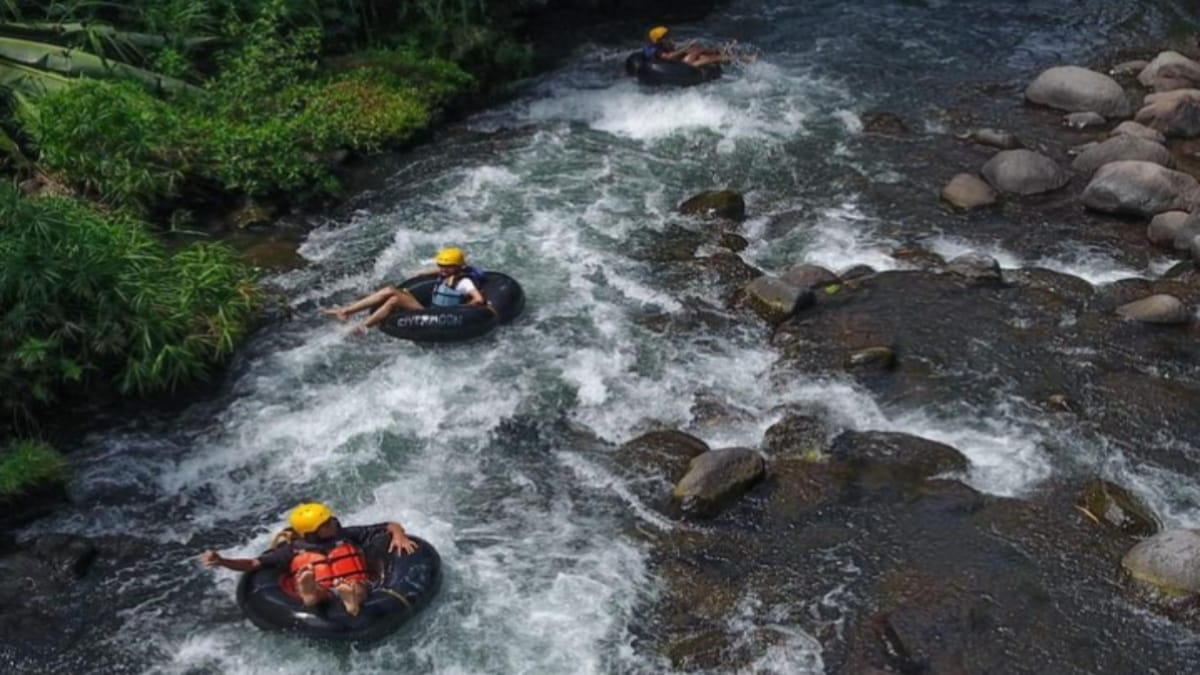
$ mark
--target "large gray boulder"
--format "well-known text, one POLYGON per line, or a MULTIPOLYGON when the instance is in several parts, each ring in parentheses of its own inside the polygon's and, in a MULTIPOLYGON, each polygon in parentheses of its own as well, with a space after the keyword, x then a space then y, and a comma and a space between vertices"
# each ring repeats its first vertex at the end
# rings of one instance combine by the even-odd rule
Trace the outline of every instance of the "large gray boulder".
POLYGON ((829 285, 839 283, 840 279, 835 273, 821 266, 804 263, 792 265, 780 277, 786 282, 803 289, 819 289, 829 285))
POLYGON ((1138 74, 1138 81, 1156 92, 1162 92, 1190 88, 1196 88, 1200 83, 1200 63, 1174 51, 1164 51, 1157 56, 1138 74))
POLYGON ((1200 531, 1189 529, 1178 529, 1164 531, 1137 544, 1122 558, 1121 565, 1131 577, 1169 595, 1187 595, 1200 592, 1200 531))
POLYGON ((1174 246, 1175 239, 1185 223, 1189 218, 1189 213, 1185 211, 1168 211, 1154 216, 1147 228, 1147 239, 1154 245, 1170 248, 1174 246))
POLYGON ((1168 137, 1192 137, 1200 135, 1200 89, 1181 89, 1162 93, 1150 94, 1145 97, 1143 106, 1137 113, 1135 118, 1137 122, 1159 131, 1168 137))
POLYGON ((971 251, 962 254, 947 262, 946 272, 964 277, 973 281, 1002 281, 1002 275, 1001 269, 997 260, 991 256, 983 253, 971 251))
POLYGON ((1070 175, 1049 157, 1027 149, 1017 149, 998 152, 984 165, 981 171, 984 178, 999 191, 1025 195, 1036 194, 1051 191, 1062 187, 1069 181, 1070 175))
POLYGON ((989 184, 973 174, 961 173, 954 176, 941 192, 941 198, 954 207, 963 210, 968 210, 992 204, 996 201, 997 193, 989 184))
POLYGON ((1162 144, 1130 135, 1121 134, 1091 146, 1080 153, 1071 164, 1073 170, 1089 175, 1105 164, 1121 160, 1132 160, 1147 161, 1171 168, 1173 163, 1170 151, 1162 144))
POLYGON ((1156 294, 1122 305, 1115 310, 1117 314, 1126 318, 1146 323, 1163 324, 1184 324, 1190 321, 1193 313, 1180 299, 1172 295, 1164 294, 1156 294))
POLYGON ((1200 204, 1200 184, 1190 175, 1169 169, 1153 162, 1124 160, 1105 164, 1097 170, 1082 194, 1082 201, 1088 208, 1106 213, 1123 214, 1150 217, 1166 211, 1181 210, 1189 211, 1200 204))
POLYGON ((1165 135, 1156 130, 1134 121, 1124 121, 1116 127, 1110 132, 1110 136, 1129 135, 1160 143, 1165 143, 1166 139, 1165 135))
POLYGON ((1041 73, 1026 89, 1025 96, 1029 101, 1068 112, 1096 112, 1108 118, 1126 117, 1131 112, 1131 105, 1122 87, 1109 76, 1077 66, 1060 66, 1051 68, 1041 73))
POLYGON ((734 447, 714 450, 699 455, 691 460, 687 472, 672 491, 672 497, 684 515, 701 517, 711 515, 723 505, 741 495, 750 487, 763 478, 766 472, 765 462, 761 454, 749 448, 734 447))

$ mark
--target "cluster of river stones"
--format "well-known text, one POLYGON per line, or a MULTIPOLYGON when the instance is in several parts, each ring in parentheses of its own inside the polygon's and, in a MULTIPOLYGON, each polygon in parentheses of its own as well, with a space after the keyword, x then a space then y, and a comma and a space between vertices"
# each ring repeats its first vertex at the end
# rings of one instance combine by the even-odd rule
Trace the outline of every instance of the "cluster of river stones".
MULTIPOLYGON (((727 628, 739 598, 794 607, 805 592, 820 595, 829 589, 796 579, 796 569, 820 563, 810 549, 834 546, 830 517, 922 533, 903 553, 879 553, 880 542, 863 543, 881 565, 860 619, 821 638, 827 664, 857 672, 1006 672, 1005 668, 1049 668, 1060 657, 1065 670, 1142 668, 1139 648, 1069 655, 1061 642, 1097 640, 1096 635, 1071 635, 1090 612, 1130 611, 1089 607, 1078 592, 1105 594, 1117 579, 1133 602, 1143 603, 1190 630, 1200 628, 1200 530, 1162 530, 1161 519, 1131 491, 1097 475, 1050 478, 1033 496, 1013 499, 983 495, 958 480, 970 472, 970 461, 954 447, 907 434, 858 430, 821 403, 784 404, 758 447, 709 448, 699 437, 706 427, 753 415, 700 393, 692 427, 649 431, 617 449, 644 499, 693 527, 654 533, 659 570, 670 587, 656 621, 662 648, 676 667, 709 668, 751 659, 779 635, 747 640, 727 628), (1033 622, 1046 630, 1018 638, 976 641, 960 613, 988 615, 991 623, 1012 628, 1033 622), (947 560, 971 560, 989 573, 960 578, 961 571, 932 571, 947 560), (955 531, 951 542, 927 540, 931 526, 955 531), (1012 571, 1015 552, 1040 562, 1012 571), (1030 578, 1054 582, 1027 598, 1030 578), (973 593, 1000 599, 985 607, 972 604, 973 593), (996 531, 1011 539, 1013 550, 995 544, 996 531)), ((681 318, 649 315, 642 324, 660 333, 730 328, 729 309, 746 309, 763 321, 781 355, 772 380, 848 375, 883 400, 933 404, 976 398, 1002 388, 1038 404, 1049 423, 1092 438, 1109 438, 1138 457, 1156 427, 1170 427, 1183 439, 1200 432, 1193 412, 1200 403, 1200 382, 1191 365, 1198 356, 1200 273, 1193 262, 1180 263, 1160 279, 1131 278, 1097 287, 1070 275, 1037 268, 1003 270, 991 256, 971 252, 948 261, 924 252, 910 269, 879 272, 862 264, 839 272, 800 262, 771 275, 740 261, 745 202, 735 191, 701 192, 679 206, 692 224, 671 226, 649 242, 647 258, 677 266, 667 282, 713 289, 725 306, 698 295, 681 318)), ((959 210, 984 207, 1004 195, 1021 196, 1061 190, 1075 172, 1089 178, 1079 199, 1089 210, 1147 221, 1149 242, 1200 261, 1200 182, 1175 166, 1169 140, 1200 137, 1200 63, 1167 51, 1151 61, 1123 63, 1112 70, 1152 90, 1135 116, 1125 86, 1106 74, 1072 66, 1050 68, 1025 91, 1029 102, 1066 111, 1064 123, 1077 128, 1114 124, 1107 139, 1077 148, 1069 170, 1002 131, 977 130, 970 139, 1003 148, 977 174, 959 174, 945 188, 941 197, 959 210)), ((1153 650, 1155 636, 1136 631, 1125 638, 1153 650)), ((810 627, 819 608, 797 620, 810 627)))

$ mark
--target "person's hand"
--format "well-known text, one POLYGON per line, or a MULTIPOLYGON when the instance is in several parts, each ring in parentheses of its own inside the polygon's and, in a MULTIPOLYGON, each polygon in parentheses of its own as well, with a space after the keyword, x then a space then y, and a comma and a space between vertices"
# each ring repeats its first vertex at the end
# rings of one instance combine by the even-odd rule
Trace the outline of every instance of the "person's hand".
POLYGON ((362 323, 357 325, 352 329, 351 334, 357 337, 365 336, 369 330, 366 324, 362 323))
POLYGON ((223 558, 214 550, 207 550, 199 556, 199 560, 202 565, 206 567, 213 567, 219 564, 223 558))
POLYGON ((394 533, 393 531, 389 547, 389 552, 407 554, 415 552, 419 546, 402 533, 394 533))

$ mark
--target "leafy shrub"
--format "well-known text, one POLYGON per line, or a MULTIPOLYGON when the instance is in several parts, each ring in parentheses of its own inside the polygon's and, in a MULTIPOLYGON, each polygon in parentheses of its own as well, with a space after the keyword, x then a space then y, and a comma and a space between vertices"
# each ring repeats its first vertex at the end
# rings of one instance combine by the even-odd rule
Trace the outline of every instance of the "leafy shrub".
POLYGON ((386 75, 373 69, 355 71, 338 79, 304 88, 305 107, 295 120, 296 129, 306 145, 321 153, 341 148, 368 152, 378 150, 387 143, 404 141, 429 124, 431 112, 423 97, 413 88, 392 85, 386 75))
POLYGON ((16 112, 19 121, 38 149, 41 164, 69 183, 113 205, 143 209, 157 199, 177 195, 187 161, 179 152, 181 138, 185 131, 174 108, 133 83, 83 80, 78 83, 18 107, 16 112))
POLYGON ((123 216, 105 216, 70 198, 24 198, 9 184, 0 184, 0 305, 7 309, 0 322, 0 413, 30 419, 37 409, 67 394, 114 387, 118 392, 144 394, 168 390, 206 376, 213 365, 225 357, 248 328, 260 298, 251 274, 224 245, 191 245, 170 256, 141 223, 123 216))
POLYGON ((50 445, 36 441, 23 440, 13 442, 0 450, 0 499, 9 498, 23 494, 43 485, 64 482, 66 475, 66 463, 60 454, 50 445))

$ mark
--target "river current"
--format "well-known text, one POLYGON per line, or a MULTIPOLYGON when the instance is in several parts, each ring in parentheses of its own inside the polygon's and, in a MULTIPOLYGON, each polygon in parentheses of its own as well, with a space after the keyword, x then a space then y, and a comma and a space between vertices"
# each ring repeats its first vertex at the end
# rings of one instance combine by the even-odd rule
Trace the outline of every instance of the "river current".
MULTIPOLYGON (((666 282, 640 252, 645 235, 679 221, 677 204, 703 189, 731 187, 747 197, 746 261, 770 272, 802 260, 838 270, 863 262, 881 270, 905 267, 891 252, 914 240, 943 255, 981 249, 1009 268, 1038 264, 1096 282, 1159 274, 1170 262, 1091 241, 1030 240, 1002 216, 984 216, 976 229, 955 228, 935 199, 946 173, 913 148, 952 142, 954 110, 970 109, 981 127, 1021 124, 1023 86, 1046 66, 1073 63, 1105 69, 1121 51, 1159 43, 1188 18, 1182 1, 1095 0, 818 2, 734 0, 701 22, 672 26, 681 37, 735 38, 763 55, 711 85, 678 91, 643 90, 620 72, 643 27, 633 27, 624 42, 582 42, 565 64, 530 83, 514 100, 451 126, 422 148, 380 164, 381 181, 320 221, 299 250, 309 265, 267 280, 286 296, 295 318, 261 330, 240 353, 222 394, 168 419, 158 415, 89 437, 76 453, 72 494, 79 507, 34 525, 35 530, 135 536, 155 541, 162 555, 103 583, 117 602, 112 634, 88 646, 98 663, 69 650, 62 669, 113 668, 169 673, 228 672, 594 673, 671 671, 670 664, 639 640, 634 626, 661 591, 634 530, 681 527, 634 496, 603 442, 617 444, 660 425, 689 430, 713 446, 758 445, 779 404, 821 399, 852 428, 906 431, 952 444, 972 461, 966 482, 984 493, 1019 496, 1058 470, 1045 448, 1049 432, 1002 398, 972 407, 970 416, 887 404, 847 381, 770 379, 776 357, 763 326, 749 319, 700 337, 649 331, 645 317, 681 313, 692 297, 715 293, 701 283, 666 282), (209 546, 247 557, 262 550, 292 505, 307 498, 328 501, 349 524, 395 519, 439 548, 447 567, 441 596, 401 634, 368 651, 333 649, 260 632, 241 619, 234 604, 235 574, 200 570, 194 556, 209 546), (473 343, 430 348, 372 335, 360 339, 316 311, 421 268, 442 245, 461 245, 477 265, 510 273, 527 289, 527 311, 516 323, 473 343), (873 141, 864 134, 862 114, 887 111, 905 119, 914 136, 904 144, 873 141), (698 423, 692 411, 699 397, 745 412, 722 424, 698 423)), ((774 631, 782 635, 745 667, 748 672, 825 672, 822 644, 812 630, 746 598, 729 622, 737 632, 774 631)), ((1172 525, 1200 524, 1200 484, 1193 477, 1117 466, 1172 525)), ((824 617, 847 615, 839 599, 856 574, 851 564, 826 595, 794 600, 824 617)))

